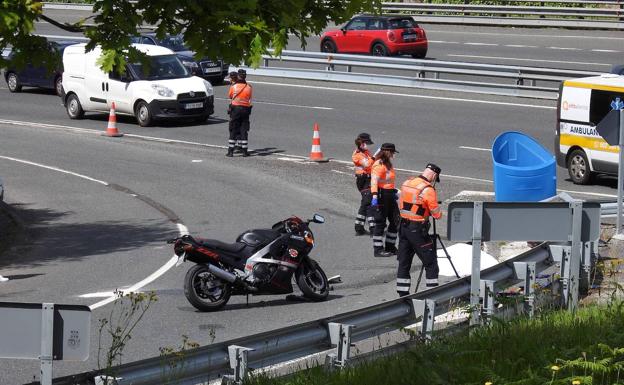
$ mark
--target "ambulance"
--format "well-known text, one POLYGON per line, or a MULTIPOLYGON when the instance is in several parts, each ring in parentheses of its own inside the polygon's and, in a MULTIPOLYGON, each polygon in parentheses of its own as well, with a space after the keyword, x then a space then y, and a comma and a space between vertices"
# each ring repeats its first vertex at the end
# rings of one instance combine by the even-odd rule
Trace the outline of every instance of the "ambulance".
POLYGON ((609 111, 614 110, 624 109, 624 76, 615 74, 604 74, 604 75, 568 80, 564 81, 559 94, 554 149, 559 166, 567 168, 571 179, 576 184, 590 184, 595 174, 604 174, 617 175, 619 154, 618 146, 611 146, 600 136, 595 127, 605 116, 609 111))

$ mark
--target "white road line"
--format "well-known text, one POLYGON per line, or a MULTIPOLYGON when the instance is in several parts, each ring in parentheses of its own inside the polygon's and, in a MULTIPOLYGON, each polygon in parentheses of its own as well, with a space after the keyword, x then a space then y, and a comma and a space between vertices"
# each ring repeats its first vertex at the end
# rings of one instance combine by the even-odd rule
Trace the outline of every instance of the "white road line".
POLYGON ((607 49, 593 49, 590 51, 594 52, 598 52, 613 53, 619 53, 622 51, 607 49))
POLYGON ((449 54, 446 56, 453 57, 475 58, 482 59, 495 59, 499 60, 522 61, 538 62, 561 63, 587 65, 606 66, 611 67, 611 64, 591 62, 579 62, 567 61, 549 60, 543 59, 521 58, 500 57, 494 56, 489 56, 469 55, 453 54, 449 54))
POLYGON ((344 175, 351 176, 354 174, 350 173, 349 173, 333 169, 331 171, 335 173, 341 174, 344 175))
POLYGON ((446 44, 461 44, 460 42, 450 41, 442 41, 428 40, 428 43, 446 44))
POLYGON ((199 163, 203 162, 203 160, 195 159, 190 162, 195 163, 199 163))
POLYGON ((482 148, 466 146, 459 146, 460 149, 466 149, 480 151, 484 151, 491 152, 491 149, 486 148, 482 148))
POLYGON ((552 47, 547 47, 545 48, 556 50, 561 50, 576 51, 580 51, 584 50, 579 48, 563 47, 558 47, 550 46, 552 47))
POLYGON ((508 44, 510 45, 504 45, 505 47, 518 48, 538 48, 538 46, 526 45, 512 44, 508 44))
MULTIPOLYGON (((16 162, 30 165, 74 176, 101 184, 108 187, 109 183, 77 173, 55 167, 11 157, 3 156, 0 155, 0 159, 4 159, 16 162)), ((146 278, 127 289, 123 290, 126 292, 135 292, 144 286, 152 282, 174 266, 178 259, 175 254, 166 264, 162 266, 156 271, 146 278)), ((113 295, 104 300, 90 306, 91 311, 95 309, 115 301, 117 298, 113 293, 113 295)), ((180 235, 188 234, 188 229, 182 224, 178 223, 177 225, 180 235)))
POLYGON ((457 98, 422 95, 405 94, 389 92, 340 88, 296 84, 259 81, 253 81, 254 84, 260 84, 284 87, 289 87, 321 90, 341 92, 354 93, 400 97, 404 97, 420 99, 443 100, 452 101, 481 104, 501 105, 502 106, 521 107, 543 109, 556 109, 555 106, 534 105, 528 104, 515 103, 481 100, 457 98))
MULTIPOLYGON (((330 107, 316 106, 298 105, 294 104, 278 103, 274 102, 258 101, 254 100, 253 103, 256 104, 262 104, 280 106, 288 107, 303 108, 313 109, 326 110, 333 110, 335 109, 330 107)), ((220 100, 224 100, 229 101, 229 99, 225 98, 220 98, 218 97, 214 99, 220 100)))
POLYGON ((471 196, 488 196, 486 197, 494 196, 494 192, 481 191, 463 190, 457 194, 450 199, 471 196))
MULTIPOLYGON (((579 35, 549 35, 532 34, 528 35, 524 35, 524 37, 529 38, 541 37, 550 38, 560 38, 583 39, 592 39, 615 40, 624 40, 624 38, 620 37, 595 36, 579 35)), ((427 33, 428 35, 432 33, 449 34, 473 35, 479 35, 498 36, 496 37, 505 36, 518 37, 518 34, 493 33, 458 31, 434 30, 427 29, 427 33)))
POLYGON ((466 42, 463 44, 467 45, 478 46, 498 46, 499 44, 492 43, 488 43, 470 42, 466 42))

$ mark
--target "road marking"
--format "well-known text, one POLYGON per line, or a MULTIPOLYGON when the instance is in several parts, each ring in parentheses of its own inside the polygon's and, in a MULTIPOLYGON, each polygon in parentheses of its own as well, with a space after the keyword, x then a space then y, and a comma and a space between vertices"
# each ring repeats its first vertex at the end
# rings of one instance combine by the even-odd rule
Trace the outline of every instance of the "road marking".
POLYGON ((484 196, 488 197, 493 196, 496 194, 493 192, 482 191, 462 190, 457 194, 450 199, 465 197, 474 196, 484 196))
POLYGON ((194 163, 200 163, 204 161, 202 160, 195 159, 190 162, 194 163))
POLYGON ((429 43, 433 43, 450 44, 461 44, 460 42, 450 41, 442 41, 428 40, 429 43))
MULTIPOLYGON (((3 159, 34 166, 62 173, 74 176, 101 184, 105 186, 109 186, 109 183, 77 173, 59 168, 21 159, 0 155, 0 159, 3 159)), ((175 255, 156 271, 146 278, 127 289, 123 290, 126 292, 135 292, 156 279, 162 275, 172 267, 177 261, 178 257, 175 255)), ((113 293, 110 297, 90 306, 91 311, 95 309, 115 301, 118 297, 113 293)), ((188 229, 182 224, 178 223, 177 225, 180 235, 188 234, 188 229)))
MULTIPOLYGON (((532 34, 528 35, 524 35, 524 37, 531 38, 537 37, 556 38, 588 39, 620 40, 624 40, 624 38, 620 37, 595 36, 579 35, 549 35, 532 34)), ((496 37, 505 36, 518 37, 517 32, 516 34, 494 33, 474 32, 466 31, 462 31, 430 30, 428 28, 427 33, 428 35, 432 33, 450 34, 473 35, 479 35, 498 36, 496 37)))
POLYGON ((492 43, 488 43, 470 42, 466 42, 463 44, 467 45, 480 46, 498 46, 498 44, 492 43))
POLYGON ((486 148, 482 148, 466 146, 459 146, 460 149, 466 149, 480 151, 486 151, 491 152, 491 149, 486 148))
POLYGON ((606 66, 611 67, 611 64, 600 63, 590 62, 578 62, 566 61, 550 60, 542 59, 520 58, 499 57, 493 56, 487 56, 469 55, 453 54, 449 54, 446 56, 453 57, 478 58, 481 59, 491 59, 504 60, 519 61, 542 62, 574 64, 585 65, 595 65, 606 66))
POLYGON ((594 52, 598 52, 615 53, 619 53, 622 51, 607 49, 593 49, 590 51, 594 52))
POLYGON ((331 171, 335 173, 341 174, 343 175, 352 176, 353 174, 337 170, 333 169, 331 171))
MULTIPOLYGON (((290 107, 301 108, 315 109, 324 110, 333 110, 335 109, 330 107, 316 106, 312 106, 302 105, 290 104, 273 102, 259 101, 255 100, 254 99, 253 104, 262 104, 280 106, 290 107)), ((221 98, 217 97, 214 99, 229 101, 229 98, 221 98)))
POLYGON ((561 47, 556 47, 550 46, 552 47, 547 47, 545 48, 556 50, 563 50, 576 51, 580 51, 584 50, 579 48, 561 47))
POLYGON ((505 47, 518 48, 538 48, 538 46, 526 45, 512 44, 508 44, 510 45, 504 45, 505 47))
POLYGON ((506 106, 517 107, 521 107, 543 109, 556 109, 555 106, 534 105, 528 104, 515 103, 481 100, 457 98, 423 95, 404 94, 391 92, 351 89, 345 88, 338 88, 322 86, 303 85, 299 84, 280 83, 260 81, 253 81, 252 84, 260 84, 278 86, 321 90, 354 93, 389 96, 396 96, 420 99, 442 100, 482 104, 486 104, 506 106))

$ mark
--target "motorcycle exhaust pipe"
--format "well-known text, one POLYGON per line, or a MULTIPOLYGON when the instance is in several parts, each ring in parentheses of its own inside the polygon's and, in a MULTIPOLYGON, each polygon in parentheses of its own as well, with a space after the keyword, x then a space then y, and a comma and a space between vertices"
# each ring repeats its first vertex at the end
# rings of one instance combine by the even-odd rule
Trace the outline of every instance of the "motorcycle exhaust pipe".
POLYGON ((211 273, 217 277, 231 283, 235 283, 238 279, 239 278, 235 275, 222 269, 211 264, 207 264, 207 267, 210 272, 211 273))

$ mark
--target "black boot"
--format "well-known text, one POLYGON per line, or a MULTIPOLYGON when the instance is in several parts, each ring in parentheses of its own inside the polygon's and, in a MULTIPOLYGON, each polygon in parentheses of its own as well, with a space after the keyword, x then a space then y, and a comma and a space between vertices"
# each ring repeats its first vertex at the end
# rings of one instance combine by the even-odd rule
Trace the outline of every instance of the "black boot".
POLYGON ((242 156, 244 157, 248 157, 249 155, 249 153, 247 149, 245 148, 243 148, 242 151, 242 156))
POLYGON ((384 258, 391 257, 392 255, 392 254, 387 252, 384 250, 380 248, 378 249, 374 249, 374 257, 379 258, 384 258))
POLYGON ((364 227, 365 226, 359 225, 355 225, 355 230, 356 236, 361 236, 366 234, 367 233, 364 227))
POLYGON ((398 251, 395 245, 387 244, 385 246, 385 251, 391 254, 392 254, 396 255, 398 251))
POLYGON ((227 153, 226 156, 227 157, 233 157, 233 148, 229 148, 227 153))

